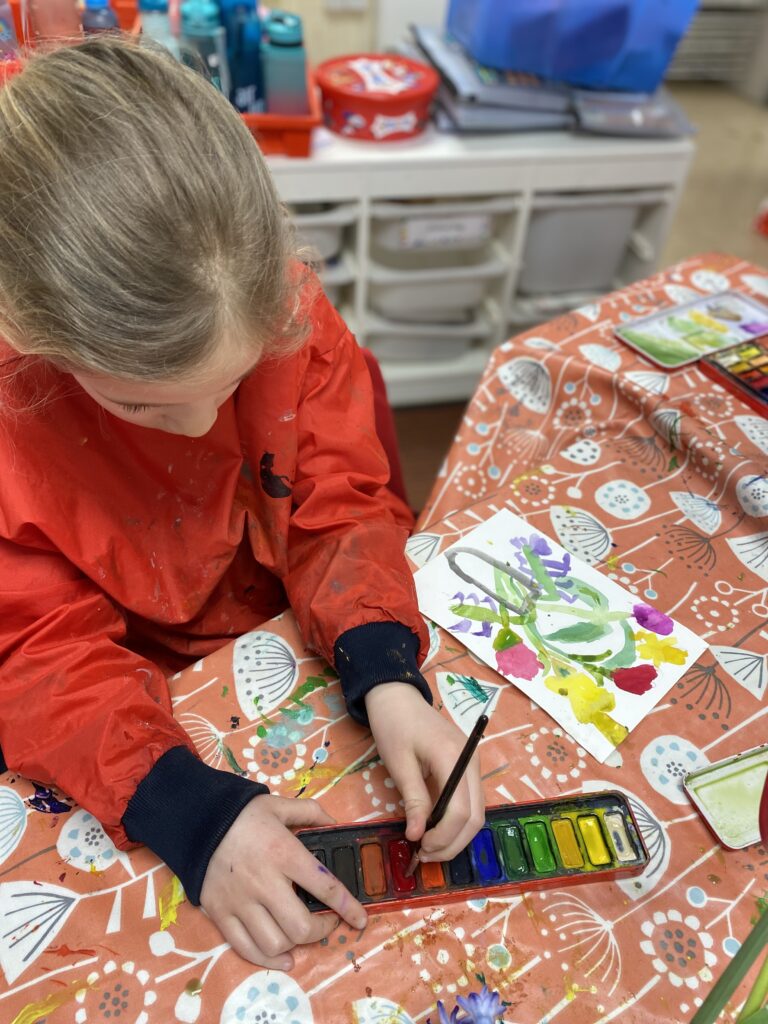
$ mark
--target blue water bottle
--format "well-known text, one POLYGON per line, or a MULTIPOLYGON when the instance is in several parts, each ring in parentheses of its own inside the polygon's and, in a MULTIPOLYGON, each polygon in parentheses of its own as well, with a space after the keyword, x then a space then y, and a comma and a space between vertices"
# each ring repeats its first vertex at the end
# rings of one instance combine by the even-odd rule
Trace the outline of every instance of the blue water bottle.
POLYGON ((303 44, 301 19, 293 14, 273 10, 264 26, 266 37, 261 46, 262 71, 267 112, 292 115, 308 114, 309 110, 306 67, 306 54, 303 44))
POLYGON ((119 30, 119 24, 116 14, 112 9, 108 0, 85 0, 85 5, 82 16, 82 27, 86 35, 95 34, 119 30))
POLYGON ((262 26, 259 18, 255 15, 241 26, 240 40, 236 56, 236 68, 232 73, 233 82, 232 101, 239 111, 245 113, 254 113, 263 112, 265 108, 264 89, 261 58, 262 26))
POLYGON ((220 21, 218 4, 211 0, 186 0, 181 6, 182 49, 195 53, 207 68, 212 82, 225 96, 230 97, 231 83, 228 64, 225 29, 220 21))
POLYGON ((241 113, 256 113, 264 110, 263 86, 260 51, 262 32, 262 26, 253 0, 220 0, 221 14, 227 37, 227 49, 232 86, 231 101, 241 113))

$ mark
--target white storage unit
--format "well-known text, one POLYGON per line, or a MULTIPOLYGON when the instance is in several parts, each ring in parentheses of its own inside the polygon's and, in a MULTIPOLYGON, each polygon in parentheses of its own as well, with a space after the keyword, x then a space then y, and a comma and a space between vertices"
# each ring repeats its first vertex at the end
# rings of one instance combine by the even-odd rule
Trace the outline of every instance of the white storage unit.
POLYGON ((595 297, 596 292, 643 277, 655 270, 693 153, 692 140, 634 140, 575 136, 564 132, 472 137, 445 136, 430 130, 414 141, 390 144, 355 143, 320 129, 315 134, 313 154, 309 159, 268 158, 282 198, 299 212, 299 232, 308 239, 312 229, 333 233, 315 240, 316 249, 338 250, 323 274, 324 286, 361 341, 379 357, 393 406, 469 398, 493 347, 512 333, 509 325, 535 323, 595 297), (554 225, 539 219, 554 196, 559 208, 546 211, 568 216, 554 225), (562 226, 569 236, 567 258, 558 262, 562 226), (585 279, 580 272, 591 267, 595 274, 585 279))

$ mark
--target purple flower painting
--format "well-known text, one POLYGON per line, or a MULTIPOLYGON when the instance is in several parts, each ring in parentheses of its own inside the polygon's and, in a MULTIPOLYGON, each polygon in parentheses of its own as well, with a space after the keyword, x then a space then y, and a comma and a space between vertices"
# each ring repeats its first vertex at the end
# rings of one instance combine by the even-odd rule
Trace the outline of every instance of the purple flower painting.
POLYGON ((674 626, 674 622, 670 617, 646 604, 636 604, 633 608, 633 616, 640 626, 657 634, 663 636, 668 636, 673 632, 674 626))

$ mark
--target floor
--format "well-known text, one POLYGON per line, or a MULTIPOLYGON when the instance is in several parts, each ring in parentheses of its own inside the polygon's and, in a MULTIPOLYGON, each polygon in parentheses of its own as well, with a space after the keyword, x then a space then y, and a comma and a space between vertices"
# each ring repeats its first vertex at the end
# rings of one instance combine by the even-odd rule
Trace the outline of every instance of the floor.
MULTIPOLYGON (((663 266, 697 253, 712 250, 728 251, 768 267, 768 238, 757 235, 752 226, 759 203, 768 196, 768 107, 753 104, 720 85, 676 83, 670 88, 698 130, 697 151, 687 185, 662 257, 663 266)), ((429 493, 439 467, 455 433, 463 412, 462 403, 396 410, 396 423, 407 490, 412 506, 421 509, 429 493)))

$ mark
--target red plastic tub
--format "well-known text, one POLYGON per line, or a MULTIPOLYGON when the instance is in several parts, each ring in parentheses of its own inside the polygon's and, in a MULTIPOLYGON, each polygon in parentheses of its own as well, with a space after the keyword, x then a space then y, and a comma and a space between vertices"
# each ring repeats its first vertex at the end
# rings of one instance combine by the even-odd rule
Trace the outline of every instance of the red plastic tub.
MULTIPOLYGON (((307 79, 309 113, 301 115, 286 115, 266 113, 252 114, 241 114, 243 120, 265 155, 284 155, 292 157, 306 157, 310 155, 313 129, 321 124, 322 118, 317 90, 312 74, 308 71, 307 79)), ((140 29, 137 0, 112 0, 112 6, 124 31, 138 33, 140 29)), ((21 23, 21 0, 10 0, 16 23, 18 38, 24 40, 21 23)))
POLYGON ((421 132, 428 122, 431 102, 440 81, 437 73, 430 67, 402 56, 364 53, 332 59, 319 65, 315 74, 323 96, 323 113, 326 126, 345 137, 380 142, 411 138, 421 132))

